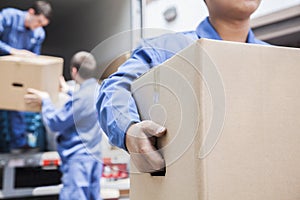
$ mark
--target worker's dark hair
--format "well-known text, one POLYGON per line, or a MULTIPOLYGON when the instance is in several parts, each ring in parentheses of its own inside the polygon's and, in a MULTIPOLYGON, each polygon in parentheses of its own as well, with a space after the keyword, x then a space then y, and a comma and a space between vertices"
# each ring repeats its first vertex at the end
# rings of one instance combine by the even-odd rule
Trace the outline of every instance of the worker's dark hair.
POLYGON ((46 1, 37 1, 30 7, 35 11, 35 15, 38 15, 42 14, 49 20, 51 20, 52 16, 52 8, 50 3, 46 1))
POLYGON ((83 51, 81 51, 77 53, 72 57, 70 65, 71 69, 74 67, 76 68, 80 76, 84 79, 88 79, 94 77, 94 75, 96 68, 96 62, 94 56, 90 53, 83 51))

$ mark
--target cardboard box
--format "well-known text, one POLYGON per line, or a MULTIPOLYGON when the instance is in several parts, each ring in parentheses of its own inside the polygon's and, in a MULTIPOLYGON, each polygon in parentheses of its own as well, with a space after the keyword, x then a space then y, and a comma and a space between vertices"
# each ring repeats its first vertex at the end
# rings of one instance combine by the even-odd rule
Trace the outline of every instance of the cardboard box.
POLYGON ((160 150, 166 160, 166 171, 165 176, 152 176, 148 173, 138 173, 132 163, 130 198, 132 200, 234 200, 252 200, 256 199, 265 200, 293 200, 300 199, 300 92, 300 49, 239 43, 201 39, 162 64, 152 69, 134 82, 131 89, 138 106, 142 119, 151 119, 167 127, 168 132, 159 142, 160 150))
POLYGON ((59 76, 62 75, 63 65, 63 60, 62 58, 46 56, 26 57, 8 56, 1 56, 0 60, 0 109, 37 112, 41 109, 40 107, 32 106, 25 104, 24 100, 24 96, 27 92, 27 88, 34 88, 40 90, 47 91, 54 102, 58 98, 59 86, 59 76))

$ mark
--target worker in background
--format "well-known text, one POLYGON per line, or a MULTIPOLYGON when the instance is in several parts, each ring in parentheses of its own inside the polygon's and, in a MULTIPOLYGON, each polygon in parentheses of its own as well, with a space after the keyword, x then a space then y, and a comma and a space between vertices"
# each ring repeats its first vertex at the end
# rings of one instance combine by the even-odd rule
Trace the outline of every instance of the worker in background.
MULTIPOLYGON (((72 79, 76 81, 81 87, 72 94, 72 91, 68 91, 70 98, 61 109, 56 109, 52 103, 48 93, 31 88, 27 89, 29 94, 25 95, 25 102, 31 104, 37 103, 42 105, 42 114, 44 123, 53 131, 58 132, 57 141, 57 149, 62 161, 61 170, 63 174, 62 180, 63 186, 59 196, 59 200, 100 200, 100 178, 102 174, 101 147, 100 143, 102 136, 101 129, 97 119, 97 111, 95 105, 95 91, 99 85, 97 80, 93 77, 96 67, 96 62, 92 54, 85 52, 78 52, 71 59, 70 71, 72 79)), ((64 81, 62 85, 65 91, 67 87, 64 81)))
POLYGON ((133 155, 132 159, 138 169, 143 172, 148 172, 158 170, 164 167, 164 160, 155 147, 155 140, 149 138, 154 137, 158 138, 166 134, 166 128, 152 121, 141 121, 136 104, 130 92, 130 86, 133 81, 153 67, 162 63, 173 56, 178 52, 200 38, 205 38, 217 40, 225 40, 246 43, 267 44, 255 38, 250 28, 250 16, 258 7, 261 0, 204 0, 209 12, 209 16, 202 21, 198 26, 195 31, 183 32, 163 35, 159 37, 144 40, 138 48, 133 53, 131 57, 122 65, 118 69, 118 70, 102 83, 98 98, 97 107, 99 114, 99 120, 102 128, 107 135, 111 143, 126 150, 133 155))
MULTIPOLYGON (((5 8, 0 13, 0 56, 7 55, 32 56, 41 54, 41 46, 45 38, 45 30, 42 28, 48 25, 52 16, 52 7, 47 1, 37 1, 26 11, 24 11, 13 8, 5 8)), ((15 150, 22 150, 30 148, 28 145, 27 136, 27 132, 32 132, 42 128, 42 126, 39 114, 29 113, 30 112, 7 111, 0 111, 1 121, 8 121, 3 124, 10 124, 5 126, 9 133, 11 146, 8 148, 15 150), (32 130, 28 130, 29 125, 30 126, 32 130)))
POLYGON ((41 50, 41 46, 45 38, 45 32, 43 28, 48 25, 52 16, 52 10, 51 6, 48 2, 44 1, 37 1, 26 11, 24 11, 13 8, 7 8, 3 9, 0 13, 0 55, 25 55, 30 56, 36 54, 40 54, 41 50))

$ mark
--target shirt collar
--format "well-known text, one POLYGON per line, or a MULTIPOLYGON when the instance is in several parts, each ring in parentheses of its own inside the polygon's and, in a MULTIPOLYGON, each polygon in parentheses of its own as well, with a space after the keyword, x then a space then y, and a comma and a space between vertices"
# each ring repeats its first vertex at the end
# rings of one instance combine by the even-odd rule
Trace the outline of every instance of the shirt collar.
POLYGON ((205 17, 207 18, 201 22, 198 26, 196 30, 196 35, 197 33, 198 38, 204 38, 218 40, 222 40, 222 39, 214 28, 211 24, 209 20, 209 17, 205 17))
MULTIPOLYGON (((198 26, 196 30, 196 35, 197 33, 198 38, 204 38, 218 40, 223 40, 211 24, 209 20, 209 17, 205 17, 207 18, 201 22, 198 26)), ((247 43, 256 43, 254 34, 251 29, 250 29, 248 33, 247 39, 247 43)))
POLYGON ((247 40, 246 42, 249 43, 257 43, 256 40, 255 36, 252 30, 250 29, 248 33, 247 40))
POLYGON ((83 88, 88 86, 89 85, 94 84, 97 80, 95 78, 91 78, 86 80, 80 85, 80 88, 83 88))

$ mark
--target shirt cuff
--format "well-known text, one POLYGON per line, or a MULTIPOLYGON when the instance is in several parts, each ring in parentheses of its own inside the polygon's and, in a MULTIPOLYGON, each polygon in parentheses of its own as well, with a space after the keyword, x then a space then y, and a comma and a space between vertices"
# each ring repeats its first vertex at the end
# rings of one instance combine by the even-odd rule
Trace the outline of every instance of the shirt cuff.
POLYGON ((4 49, 7 53, 11 55, 11 53, 12 47, 11 47, 7 45, 7 46, 4 47, 4 49))
POLYGON ((42 100, 42 106, 44 106, 48 105, 52 103, 50 98, 45 98, 43 99, 42 100))

